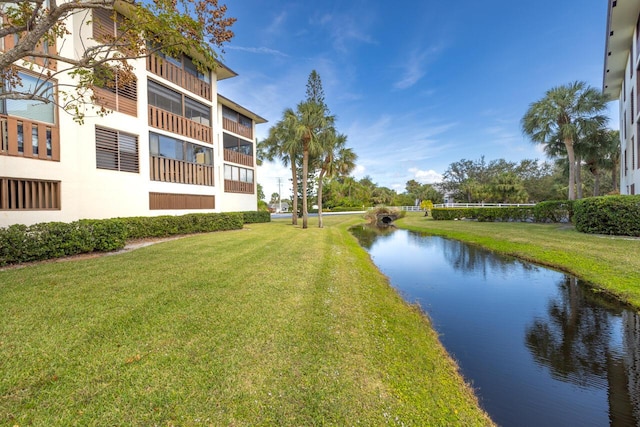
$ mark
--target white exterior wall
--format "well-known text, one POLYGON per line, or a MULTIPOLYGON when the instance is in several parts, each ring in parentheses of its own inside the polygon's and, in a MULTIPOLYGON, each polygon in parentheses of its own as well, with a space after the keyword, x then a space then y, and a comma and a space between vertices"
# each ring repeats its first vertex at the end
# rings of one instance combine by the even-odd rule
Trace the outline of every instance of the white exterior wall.
POLYGON ((638 105, 640 105, 638 93, 638 70, 640 54, 637 49, 637 44, 640 10, 640 0, 608 0, 607 15, 606 41, 603 74, 603 92, 611 100, 618 99, 620 123, 620 173, 619 178, 621 194, 640 194, 640 166, 638 149, 640 145, 638 127, 638 105))
POLYGON ((638 105, 639 105, 637 93, 638 83, 638 55, 635 55, 636 49, 636 35, 634 31, 625 69, 624 80, 619 98, 620 135, 621 145, 620 172, 620 194, 640 194, 640 165, 638 161, 639 134, 638 133, 638 105))
MULTIPOLYGON (((61 181, 61 210, 0 210, 0 228, 19 223, 28 225, 40 222, 58 221, 67 222, 87 218, 94 219, 135 216, 178 215, 190 213, 255 210, 257 203, 255 164, 254 157, 254 194, 225 194, 224 189, 224 161, 222 145, 222 117, 217 98, 217 81, 214 73, 211 80, 212 101, 202 98, 147 71, 145 58, 133 62, 137 79, 137 118, 115 111, 101 118, 92 110, 87 108, 84 125, 80 125, 74 121, 72 116, 58 109, 56 119, 60 129, 60 162, 0 155, 0 176, 7 177, 61 181), (181 140, 213 148, 214 186, 195 185, 150 181, 149 130, 159 134, 165 134, 181 140), (213 145, 148 127, 148 107, 147 82, 148 77, 212 108, 213 145), (138 136, 139 172, 135 173, 100 169, 96 167, 95 125, 136 135, 138 136), (215 196, 215 209, 179 210, 149 210, 149 192, 215 196)), ((91 26, 86 25, 86 16, 75 15, 67 28, 73 28, 72 35, 57 43, 61 56, 69 56, 91 42, 91 26)), ((61 74, 58 78, 58 83, 65 84, 73 83, 69 77, 61 74)))

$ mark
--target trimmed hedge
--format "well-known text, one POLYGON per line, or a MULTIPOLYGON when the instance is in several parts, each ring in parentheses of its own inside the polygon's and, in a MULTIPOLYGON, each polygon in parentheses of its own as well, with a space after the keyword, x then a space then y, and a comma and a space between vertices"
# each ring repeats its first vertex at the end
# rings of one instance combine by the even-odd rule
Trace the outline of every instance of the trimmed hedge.
POLYGON ((534 215, 534 221, 537 222, 549 223, 570 222, 573 217, 574 201, 568 200, 558 200, 556 201, 549 201, 541 202, 536 204, 533 211, 534 215))
POLYGON ((586 233, 598 234, 621 235, 640 237, 640 196, 622 195, 594 197, 579 200, 574 202, 574 214, 573 219, 575 224, 576 230, 586 233))
POLYGON ((0 228, 0 266, 11 264, 48 259, 97 251, 110 251, 124 248, 126 240, 126 228, 116 220, 85 220, 69 223, 56 222, 44 223, 27 226, 19 224, 4 228, 0 228))
POLYGON ((563 200, 561 201, 549 201, 539 203, 532 207, 480 207, 458 208, 432 208, 431 213, 434 220, 474 219, 483 222, 541 222, 545 223, 564 222, 570 222, 573 216, 573 201, 563 200))
POLYGON ((431 213, 434 220, 447 220, 474 219, 483 222, 493 222, 532 221, 533 215, 533 207, 474 207, 472 208, 432 208, 431 213))
POLYGON ((257 223, 265 223, 271 221, 271 215, 269 211, 246 211, 241 213, 243 214, 243 218, 244 224, 257 223))
POLYGON ((29 226, 19 224, 0 229, 0 266, 55 258, 91 252, 105 252, 123 249, 127 240, 154 237, 165 237, 176 235, 241 229, 245 223, 270 222, 269 212, 246 212, 194 214, 178 216, 134 217, 97 220, 82 220, 69 223, 56 222, 40 223, 29 226))

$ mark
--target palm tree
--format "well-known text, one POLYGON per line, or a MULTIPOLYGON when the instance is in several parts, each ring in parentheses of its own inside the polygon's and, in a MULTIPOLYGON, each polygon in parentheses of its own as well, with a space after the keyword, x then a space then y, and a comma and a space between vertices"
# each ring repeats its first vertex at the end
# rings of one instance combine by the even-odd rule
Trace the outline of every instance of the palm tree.
POLYGON ((297 119, 297 115, 292 109, 288 108, 283 113, 283 118, 269 129, 269 136, 264 140, 259 142, 258 147, 258 157, 271 161, 278 159, 286 166, 291 166, 293 191, 292 208, 292 224, 297 226, 297 205, 298 201, 297 186, 297 169, 298 159, 300 156, 298 139, 296 133, 297 119))
POLYGON ((335 130, 327 132, 323 141, 323 156, 319 174, 317 195, 318 203, 318 227, 323 228, 322 216, 323 200, 323 184, 325 178, 331 178, 338 175, 348 175, 355 167, 355 161, 357 156, 352 149, 344 147, 348 136, 341 134, 336 134, 335 130))
POLYGON ((298 148, 302 153, 302 174, 303 180, 302 185, 303 209, 302 207, 303 228, 308 228, 307 186, 307 180, 310 158, 317 156, 322 152, 322 141, 328 137, 326 133, 335 132, 333 129, 334 117, 327 114, 327 110, 325 106, 317 102, 309 101, 298 104, 296 114, 296 120, 294 126, 296 138, 299 144, 298 148))
POLYGON ((571 201, 576 198, 575 188, 576 180, 576 159, 574 146, 579 140, 581 135, 588 134, 603 126, 608 119, 600 113, 605 109, 606 100, 603 94, 594 88, 587 86, 585 82, 577 81, 566 85, 555 87, 547 91, 544 98, 531 104, 521 122, 523 131, 533 142, 546 145, 553 144, 559 140, 564 144, 569 164, 569 182, 568 197, 571 201))

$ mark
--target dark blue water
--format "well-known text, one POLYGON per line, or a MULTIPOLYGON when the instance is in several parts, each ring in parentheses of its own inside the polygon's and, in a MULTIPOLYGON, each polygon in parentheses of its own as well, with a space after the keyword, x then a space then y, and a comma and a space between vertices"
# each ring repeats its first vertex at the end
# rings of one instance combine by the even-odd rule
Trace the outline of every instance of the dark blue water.
POLYGON ((378 268, 388 276, 392 285, 410 302, 418 302, 431 318, 443 344, 458 363, 465 378, 475 389, 483 407, 500 426, 640 426, 640 318, 637 313, 590 289, 578 280, 562 273, 503 256, 460 242, 401 230, 387 231, 382 234, 368 227, 356 227, 352 231, 371 255, 378 268))

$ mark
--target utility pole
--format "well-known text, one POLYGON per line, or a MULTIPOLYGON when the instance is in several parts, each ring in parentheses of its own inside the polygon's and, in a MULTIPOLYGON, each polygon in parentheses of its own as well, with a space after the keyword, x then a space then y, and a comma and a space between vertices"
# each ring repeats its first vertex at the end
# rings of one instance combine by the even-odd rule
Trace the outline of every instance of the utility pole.
POLYGON ((278 177, 278 185, 279 189, 278 193, 279 207, 279 213, 282 213, 281 193, 281 179, 282 178, 278 177))

